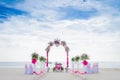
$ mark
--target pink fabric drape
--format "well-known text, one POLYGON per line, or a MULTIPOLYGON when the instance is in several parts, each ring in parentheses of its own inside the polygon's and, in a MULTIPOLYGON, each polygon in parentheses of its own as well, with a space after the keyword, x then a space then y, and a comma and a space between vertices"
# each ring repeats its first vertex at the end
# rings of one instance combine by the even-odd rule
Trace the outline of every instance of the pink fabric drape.
POLYGON ((48 67, 48 51, 46 54, 46 59, 47 57, 46 62, 46 67, 48 67))
POLYGON ((67 51, 67 56, 66 65, 67 69, 69 66, 69 62, 68 53, 67 51))

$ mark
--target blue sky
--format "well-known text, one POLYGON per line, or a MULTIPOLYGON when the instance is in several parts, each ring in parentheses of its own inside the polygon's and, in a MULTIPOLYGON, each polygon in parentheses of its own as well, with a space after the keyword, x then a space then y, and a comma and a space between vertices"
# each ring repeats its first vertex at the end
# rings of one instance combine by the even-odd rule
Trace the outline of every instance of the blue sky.
MULTIPOLYGON (((120 1, 118 0, 0 0, 0 56, 0 61, 30 61, 31 57, 31 53, 36 52, 43 56, 45 56, 45 49, 47 46, 49 41, 54 41, 54 39, 58 38, 67 42, 67 43, 70 48, 70 58, 77 55, 81 55, 83 53, 88 53, 89 56, 90 54, 91 60, 98 61, 120 61, 120 49, 119 51, 120 43, 120 11, 120 1)), ((58 59, 59 58, 58 62, 59 61, 65 61, 65 53, 64 49, 60 46, 58 49, 54 45, 50 52, 50 57, 49 55, 50 61, 54 61, 58 59)))

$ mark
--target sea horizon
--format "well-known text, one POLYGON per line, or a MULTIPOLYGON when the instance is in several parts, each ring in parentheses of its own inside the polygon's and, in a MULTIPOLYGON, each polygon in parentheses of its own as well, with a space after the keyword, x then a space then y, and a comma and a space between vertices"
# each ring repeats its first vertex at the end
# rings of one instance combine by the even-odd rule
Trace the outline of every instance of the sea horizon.
MULTIPOLYGON (((29 61, 25 62, 0 62, 0 68, 24 68, 26 64, 31 64, 31 62, 29 61)), ((97 62, 99 66, 99 68, 119 68, 120 70, 120 61, 100 61, 98 62, 97 62)), ((49 62, 49 67, 52 68, 53 67, 55 62, 49 62)), ((64 65, 62 66, 65 67, 66 66, 66 62, 60 62, 64 65)), ((36 66, 39 67, 40 67, 40 62, 37 62, 36 66)), ((71 68, 72 61, 71 63, 70 61, 69 66, 71 68)), ((93 62, 89 62, 93 64, 95 62, 91 61, 93 62)))

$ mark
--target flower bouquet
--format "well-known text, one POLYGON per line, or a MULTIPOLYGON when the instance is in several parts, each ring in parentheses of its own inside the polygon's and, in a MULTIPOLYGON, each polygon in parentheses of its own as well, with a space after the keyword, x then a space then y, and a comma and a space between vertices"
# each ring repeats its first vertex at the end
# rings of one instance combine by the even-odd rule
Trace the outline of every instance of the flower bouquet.
POLYGON ((40 57, 39 58, 40 63, 41 62, 45 62, 46 60, 46 58, 42 56, 40 57))
POLYGON ((85 67, 88 63, 87 61, 89 58, 89 56, 88 55, 84 53, 84 54, 81 55, 81 60, 83 60, 83 62, 82 62, 85 67))
POLYGON ((34 52, 32 55, 32 63, 35 64, 36 64, 36 63, 38 59, 38 54, 34 52))

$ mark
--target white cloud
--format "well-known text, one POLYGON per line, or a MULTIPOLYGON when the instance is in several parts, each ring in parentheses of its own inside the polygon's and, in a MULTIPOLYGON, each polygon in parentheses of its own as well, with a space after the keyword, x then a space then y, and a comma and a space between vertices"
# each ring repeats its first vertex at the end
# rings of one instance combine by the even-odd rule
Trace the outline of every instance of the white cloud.
MULTIPOLYGON (((119 43, 120 38, 119 37, 120 34, 118 33, 104 33, 104 34, 93 32, 92 31, 94 28, 101 29, 103 28, 104 29, 106 28, 106 24, 109 24, 110 21, 108 21, 110 19, 100 17, 91 19, 89 20, 74 20, 72 21, 68 20, 52 22, 40 22, 35 19, 33 19, 27 18, 23 19, 16 17, 15 17, 11 19, 11 21, 5 23, 0 25, 0 26, 4 26, 3 33, 0 34, 0 38, 3 39, 0 44, 1 44, 2 50, 4 54, 2 54, 2 55, 7 57, 8 53, 6 50, 10 51, 11 52, 15 55, 18 55, 22 57, 23 54, 27 54, 23 57, 22 61, 23 60, 30 60, 30 56, 29 56, 32 52, 36 51, 40 54, 45 56, 45 51, 43 50, 47 47, 47 43, 50 41, 52 41, 56 38, 59 38, 66 41, 71 50, 70 53, 70 57, 77 55, 79 55, 85 52, 89 54, 91 57, 91 59, 96 60, 114 60, 115 57, 118 61, 119 59, 120 58, 116 58, 119 52, 119 49, 116 47, 120 47, 119 43), (78 25, 78 28, 78 29, 72 29, 68 27, 71 26, 74 28, 74 25, 78 25), (106 55, 106 57, 109 53, 109 57, 108 57, 105 59, 104 59, 103 55, 106 55), (50 29, 47 29, 43 27, 46 26, 50 27, 50 29), (79 28, 80 27, 86 27, 83 29, 79 28), (90 25, 97 25, 91 27, 90 25), (12 49, 12 51, 11 48, 13 48, 15 49, 15 51, 12 49), (8 46, 11 47, 9 50, 8 46), (117 52, 115 53, 113 55, 113 52, 117 52), (102 20, 106 20, 106 21, 102 21, 102 20), (96 21, 97 19, 98 21, 98 22, 96 21), (91 28, 91 31, 88 31, 90 30, 91 28), (18 34, 16 33, 17 31, 18 33, 18 34), (100 24, 95 24, 98 23, 100 24), (17 52, 18 50, 18 54, 17 52), (21 52, 22 54, 20 54, 21 52), (27 55, 27 59, 26 57, 27 55), (20 32, 21 31, 23 32, 20 32), (5 33, 7 34, 4 34, 5 33), (10 33, 12 34, 9 34, 10 33), (99 56, 101 57, 98 57, 99 56)), ((58 48, 58 53, 57 54, 63 53, 63 49, 62 52, 58 48)), ((1 61, 5 59, 6 59, 5 57, 0 59, 2 60, 1 61)), ((53 47, 53 49, 57 49, 55 48, 53 47)), ((53 50, 53 52, 57 52, 53 50)), ((61 56, 63 55, 58 55, 61 56)), ((10 59, 12 58, 7 58, 10 59)), ((10 54, 9 55, 10 57, 10 54)))
MULTIPOLYGON (((109 11, 111 12, 103 12, 104 5, 103 7, 102 4, 89 2, 89 1, 83 5, 79 5, 80 2, 77 2, 80 0, 76 0, 76 2, 73 1, 74 5, 68 1, 62 1, 58 3, 60 1, 57 0, 50 3, 46 1, 43 3, 39 2, 39 0, 34 1, 30 0, 26 0, 26 1, 22 6, 18 4, 17 8, 20 8, 24 10, 27 10, 33 16, 15 16, 9 19, 9 21, 5 21, 4 23, 0 23, 0 28, 2 28, 0 31, 0 53, 3 57, 0 57, 0 61, 25 61, 29 60, 30 62, 31 56, 30 58, 31 53, 36 51, 37 52, 41 55, 45 55, 45 50, 44 50, 47 46, 49 41, 54 41, 55 38, 60 38, 60 40, 65 40, 70 48, 70 58, 74 56, 79 55, 83 53, 87 53, 91 56, 91 60, 105 60, 120 61, 119 57, 117 56, 120 56, 119 52, 120 52, 119 48, 120 46, 120 33, 117 26, 119 26, 120 19, 119 16, 116 17, 111 14, 116 13, 118 14, 117 10, 114 10, 115 12, 111 13, 113 12, 109 10, 111 9, 113 10, 110 6, 104 9, 105 10, 109 11), (60 6, 64 7, 68 6, 72 6, 76 8, 84 8, 85 5, 89 5, 89 7, 85 9, 96 8, 100 12, 99 14, 101 15, 93 17, 87 20, 82 20, 78 19, 72 20, 59 20, 59 17, 63 15, 64 14, 62 14, 58 16, 59 12, 57 12, 55 8, 60 6), (111 27, 116 27, 115 32, 112 32, 111 27), (46 20, 41 20, 41 19, 45 19, 46 20), (108 14, 108 16, 105 15, 108 14), (54 4, 53 6, 51 5, 54 4), (11 57, 14 56, 16 57, 11 57)), ((56 56, 63 56, 64 50, 62 47, 56 48, 57 47, 52 47, 50 55, 51 54, 52 54, 50 58, 51 60, 55 60, 58 58, 52 57, 53 53, 56 56)))

